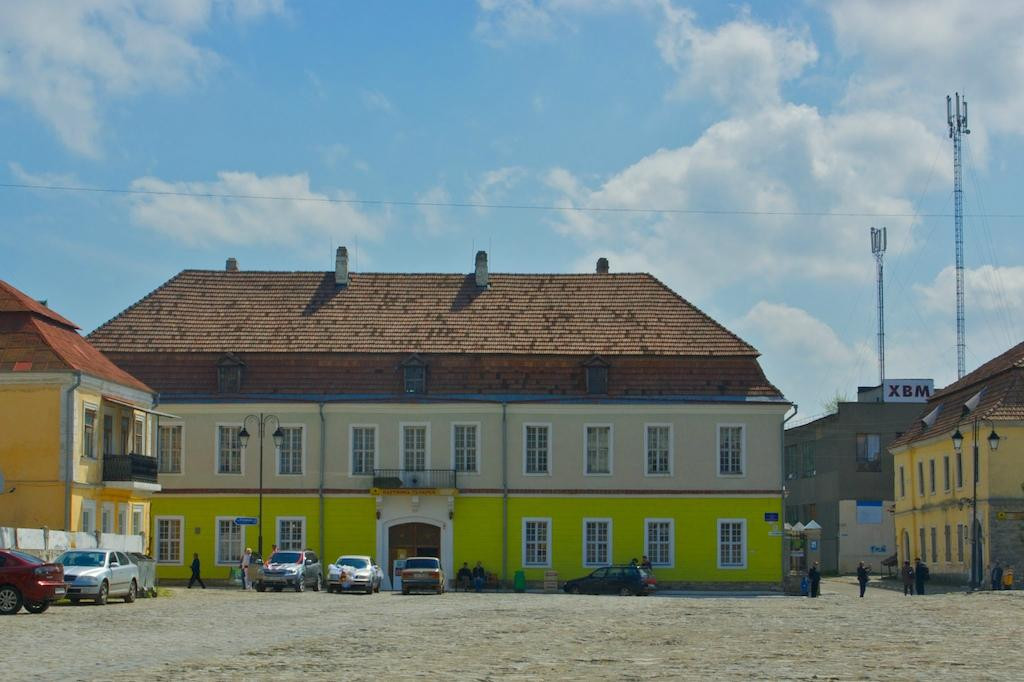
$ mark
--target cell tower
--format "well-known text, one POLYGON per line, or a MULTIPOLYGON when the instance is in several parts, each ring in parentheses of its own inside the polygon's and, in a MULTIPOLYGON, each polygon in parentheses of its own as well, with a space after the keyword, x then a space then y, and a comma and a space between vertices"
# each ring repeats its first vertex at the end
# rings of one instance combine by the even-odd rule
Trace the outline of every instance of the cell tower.
POLYGON ((879 376, 879 386, 883 385, 885 380, 884 316, 883 262, 887 244, 886 227, 878 229, 871 227, 871 242, 872 252, 876 260, 877 278, 878 342, 879 376))
POLYGON ((967 106, 966 97, 962 101, 962 114, 961 110, 961 96, 956 92, 954 111, 953 99, 947 95, 947 119, 949 135, 953 142, 954 167, 955 249, 956 294, 957 362, 958 379, 965 375, 965 345, 964 284, 962 184, 961 157, 961 134, 969 135, 967 106))

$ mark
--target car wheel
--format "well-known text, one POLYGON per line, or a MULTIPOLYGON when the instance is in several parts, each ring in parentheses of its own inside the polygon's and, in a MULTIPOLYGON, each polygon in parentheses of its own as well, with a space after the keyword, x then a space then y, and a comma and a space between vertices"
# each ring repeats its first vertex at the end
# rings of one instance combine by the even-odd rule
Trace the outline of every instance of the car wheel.
POLYGON ((19 590, 15 587, 11 585, 5 585, 0 588, 0 614, 5 615, 12 615, 17 613, 21 608, 23 604, 22 596, 19 590))
POLYGON ((321 591, 322 587, 322 579, 320 575, 318 574, 315 581, 314 587, 314 591, 318 592, 321 591))
POLYGON ((158 590, 154 587, 149 590, 149 597, 153 598, 157 598, 158 594, 158 590))
POLYGON ((578 585, 574 585, 568 590, 570 594, 578 595, 582 593, 578 585))
POLYGON ((296 592, 305 592, 305 581, 304 577, 300 577, 297 581, 294 588, 296 592))
POLYGON ((50 606, 50 601, 43 601, 41 602, 25 602, 24 607, 29 613, 38 614, 45 612, 50 606))
POLYGON ((95 603, 99 605, 103 605, 107 604, 109 596, 109 585, 105 580, 100 586, 99 591, 95 600, 95 603))
POLYGON ((258 581, 256 588, 258 592, 265 592, 266 590, 266 586, 261 580, 259 583, 258 581))
POLYGON ((619 591, 619 595, 622 596, 632 596, 633 592, 630 588, 626 587, 622 587, 619 591))
POLYGON ((124 600, 125 603, 132 603, 136 600, 137 592, 137 582, 133 579, 130 585, 128 593, 125 595, 124 600))

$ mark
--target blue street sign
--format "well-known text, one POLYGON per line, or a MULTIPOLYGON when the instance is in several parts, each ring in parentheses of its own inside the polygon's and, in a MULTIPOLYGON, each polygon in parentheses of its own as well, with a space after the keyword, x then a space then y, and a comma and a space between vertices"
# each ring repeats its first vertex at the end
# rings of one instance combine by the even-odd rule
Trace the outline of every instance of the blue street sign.
POLYGON ((765 522, 778 522, 779 518, 779 513, 775 512, 764 512, 764 518, 765 522))
POLYGON ((237 525, 258 525, 258 517, 238 517, 233 521, 237 525))

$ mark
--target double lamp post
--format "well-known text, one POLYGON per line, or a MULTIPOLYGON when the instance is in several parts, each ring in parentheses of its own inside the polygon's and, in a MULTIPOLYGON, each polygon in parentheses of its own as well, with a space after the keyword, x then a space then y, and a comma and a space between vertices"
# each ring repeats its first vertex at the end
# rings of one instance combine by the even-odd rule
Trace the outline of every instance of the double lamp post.
POLYGON ((284 440, 284 434, 280 426, 280 421, 276 415, 259 413, 261 414, 250 414, 244 418, 242 427, 238 435, 240 445, 242 449, 246 448, 250 435, 245 427, 252 420, 256 423, 259 441, 259 479, 258 502, 258 541, 257 548, 258 554, 262 558, 263 527, 262 523, 263 509, 263 473, 264 467, 263 458, 265 434, 269 424, 272 420, 276 428, 272 435, 275 448, 280 448, 284 440))
MULTIPOLYGON (((981 583, 981 549, 978 525, 977 498, 977 490, 979 478, 979 446, 978 448, 980 422, 984 421, 990 425, 992 429, 987 439, 990 451, 995 452, 998 448, 1000 438, 995 431, 993 423, 979 417, 973 417, 972 422, 973 487, 972 497, 970 502, 972 509, 971 542, 971 568, 970 585, 971 589, 978 589, 981 583)), ((962 452, 964 438, 958 426, 951 438, 956 453, 962 452)))

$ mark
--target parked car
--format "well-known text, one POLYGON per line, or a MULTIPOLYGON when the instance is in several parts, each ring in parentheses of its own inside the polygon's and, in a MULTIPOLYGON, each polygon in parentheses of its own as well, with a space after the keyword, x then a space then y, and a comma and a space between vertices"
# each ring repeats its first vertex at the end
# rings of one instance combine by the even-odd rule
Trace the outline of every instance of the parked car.
POLYGON ((401 573, 401 581, 402 593, 408 595, 412 590, 423 591, 433 591, 441 595, 445 590, 445 576, 439 559, 435 557, 413 557, 406 560, 405 566, 401 573))
POLYGON ((59 556, 55 562, 64 566, 64 578, 68 585, 67 595, 71 602, 77 604, 82 598, 92 600, 98 604, 106 604, 109 597, 122 598, 126 604, 134 602, 138 593, 139 579, 138 567, 123 552, 105 549, 69 550, 59 556))
POLYGON ((328 565, 327 586, 327 592, 342 591, 359 591, 369 594, 380 591, 383 573, 380 567, 374 563, 371 557, 364 555, 342 555, 333 563, 328 565))
POLYGON ((656 581, 652 572, 634 565, 602 567, 583 577, 566 581, 563 588, 565 592, 573 594, 616 594, 624 596, 635 595, 648 595, 656 590, 656 581))
POLYGON ((307 586, 312 587, 314 591, 320 591, 323 584, 322 566, 318 557, 312 550, 294 551, 279 551, 273 553, 265 566, 259 569, 256 585, 257 591, 264 592, 268 587, 280 592, 286 587, 290 587, 299 592, 304 591, 307 586))
POLYGON ((0 551, 0 615, 13 615, 23 607, 31 613, 41 613, 47 610, 52 602, 62 599, 66 591, 63 567, 57 564, 45 562, 34 556, 20 551, 4 549, 0 551))

